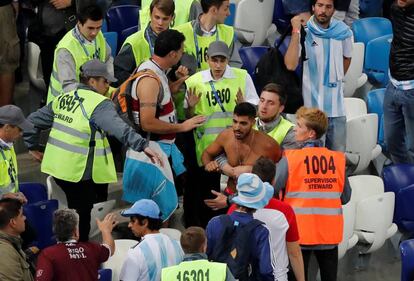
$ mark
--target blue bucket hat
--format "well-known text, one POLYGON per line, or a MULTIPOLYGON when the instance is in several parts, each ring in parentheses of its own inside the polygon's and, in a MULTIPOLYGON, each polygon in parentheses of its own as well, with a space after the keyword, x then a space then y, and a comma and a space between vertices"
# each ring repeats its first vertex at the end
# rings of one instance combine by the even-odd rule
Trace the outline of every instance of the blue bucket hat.
POLYGON ((153 200, 147 199, 142 199, 137 201, 136 201, 133 206, 129 209, 125 210, 121 212, 121 215, 125 217, 130 217, 136 215, 138 215, 150 218, 157 219, 161 219, 161 214, 160 210, 158 206, 153 200))
POLYGON ((274 190, 272 186, 268 182, 263 183, 261 179, 257 175, 250 173, 243 173, 238 177, 237 186, 238 195, 233 198, 231 201, 241 206, 247 207, 253 209, 260 209, 267 205, 269 201, 273 196, 274 190))

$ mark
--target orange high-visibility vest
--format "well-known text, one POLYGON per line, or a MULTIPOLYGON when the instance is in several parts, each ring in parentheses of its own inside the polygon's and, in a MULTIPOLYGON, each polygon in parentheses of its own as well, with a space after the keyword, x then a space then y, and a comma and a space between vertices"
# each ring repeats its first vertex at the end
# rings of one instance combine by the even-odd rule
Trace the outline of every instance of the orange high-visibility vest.
POLYGON ((341 201, 340 198, 343 191, 345 179, 345 157, 343 153, 319 147, 309 147, 298 150, 286 150, 285 154, 288 164, 288 178, 286 186, 286 192, 284 201, 292 206, 296 215, 301 245, 338 244, 342 241, 343 231, 343 221, 341 201))

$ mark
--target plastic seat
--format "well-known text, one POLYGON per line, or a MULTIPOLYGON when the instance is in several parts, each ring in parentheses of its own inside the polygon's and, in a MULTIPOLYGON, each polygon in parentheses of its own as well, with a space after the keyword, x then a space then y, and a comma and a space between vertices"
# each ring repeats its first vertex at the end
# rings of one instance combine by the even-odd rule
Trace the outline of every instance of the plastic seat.
POLYGON ((99 269, 98 274, 98 280, 101 281, 112 281, 112 270, 110 269, 99 269))
POLYGON ((128 37, 134 33, 138 31, 138 25, 131 27, 124 29, 121 33, 119 37, 119 44, 120 48, 119 48, 120 50, 123 44, 127 38, 128 37))
POLYGON ((108 25, 106 19, 103 19, 101 30, 103 33, 108 31, 108 25))
POLYGON ((380 37, 369 41, 366 47, 364 69, 369 79, 372 84, 378 84, 382 87, 386 86, 389 80, 389 74, 388 76, 389 66, 389 57, 393 35, 389 34, 380 37))
POLYGON ((180 241, 181 233, 178 229, 170 228, 161 228, 160 231, 160 233, 162 233, 166 235, 172 239, 179 241, 180 241))
POLYGON ((64 209, 68 207, 67 199, 66 195, 59 185, 57 185, 53 177, 52 176, 48 176, 46 180, 47 186, 47 190, 48 198, 49 200, 54 199, 58 200, 59 204, 59 209, 64 209))
POLYGON ((354 173, 358 173, 364 170, 369 166, 370 162, 378 156, 381 152, 381 146, 377 144, 378 124, 378 115, 370 113, 372 114, 366 114, 361 116, 348 119, 346 123, 347 127, 346 144, 346 152, 358 155, 359 157, 359 161, 357 166, 354 171, 354 173))
POLYGON ((108 23, 108 31, 112 31, 117 32, 119 36, 123 30, 137 25, 138 21, 138 15, 140 7, 135 5, 122 5, 120 6, 111 7, 107 12, 106 16, 108 23))
POLYGON ((19 191, 21 191, 25 196, 28 201, 27 204, 31 204, 42 201, 48 200, 47 191, 47 190, 46 186, 40 183, 31 183, 28 182, 24 183, 20 183, 19 186, 19 191))
POLYGON ((355 213, 356 211, 354 202, 348 202, 347 204, 342 206, 344 223, 343 232, 343 238, 342 242, 338 245, 338 259, 340 259, 345 255, 346 251, 350 249, 355 246, 358 241, 358 236, 354 233, 355 217, 355 213))
POLYGON ((42 201, 32 204, 27 204, 23 206, 23 211, 26 217, 27 221, 30 225, 35 230, 37 235, 37 239, 34 243, 40 250, 51 245, 56 244, 56 240, 52 230, 53 220, 53 215, 54 211, 58 209, 58 200, 45 200, 47 201, 42 201))
POLYGON ((367 107, 365 101, 359 98, 358 98, 346 97, 348 98, 344 98, 344 102, 345 112, 346 118, 349 119, 362 116, 367 114, 367 107))
POLYGON ((29 80, 30 80, 31 84, 41 91, 46 92, 46 85, 43 76, 41 61, 40 54, 40 49, 38 45, 33 42, 28 42, 27 45, 27 64, 29 80))
POLYGON ((360 17, 362 18, 371 17, 378 17, 382 15, 382 10, 383 0, 359 0, 360 17))
POLYGON ((236 4, 234 3, 230 3, 229 9, 230 13, 230 14, 225 20, 224 24, 231 26, 235 25, 234 24, 236 11, 236 4))
POLYGON ((111 53, 113 57, 116 56, 118 49, 118 34, 115 32, 104 32, 103 35, 104 36, 106 41, 110 47, 111 49, 111 53))
POLYGON ((262 45, 270 34, 276 31, 276 26, 272 22, 274 6, 274 0, 241 0, 237 6, 237 11, 235 16, 234 29, 239 40, 244 43, 249 44, 252 46, 258 46, 262 45))
POLYGON ((349 97, 353 96, 356 90, 365 84, 368 78, 364 72, 363 74, 364 58, 364 54, 365 48, 363 43, 353 43, 353 51, 351 63, 347 72, 344 78, 344 96, 349 97))
POLYGON ((384 128, 383 107, 383 103, 385 92, 385 88, 380 88, 382 89, 371 90, 373 91, 368 92, 366 102, 367 100, 367 105, 368 113, 375 113, 377 114, 379 119, 378 122, 378 136, 377 141, 380 146, 381 146, 383 151, 385 151, 386 147, 384 135, 384 128))
MULTIPOLYGON (((376 38, 386 35, 392 34, 393 33, 391 21, 387 19, 379 17, 372 17, 368 18, 364 18, 353 21, 352 29, 354 36, 354 42, 362 42, 367 47, 368 42, 376 38)), ((375 1, 377 0, 372 0, 375 1)))
POLYGON ((369 253, 377 250, 383 246, 386 239, 390 238, 392 236, 397 232, 397 225, 391 221, 393 221, 395 198, 395 194, 391 192, 387 192, 385 193, 371 196, 358 202, 356 206, 356 210, 355 233, 357 234, 360 241, 370 244, 369 248, 362 253, 369 253))
POLYGON ((395 200, 394 221, 398 227, 401 232, 414 233, 414 208, 413 204, 414 200, 414 184, 407 187, 402 188, 395 194, 396 198, 395 200))
POLYGON ((385 191, 390 191, 396 193, 401 189, 409 186, 414 184, 414 165, 410 164, 394 164, 396 165, 391 165, 384 168, 382 173, 382 177, 384 182, 384 187, 385 191))
POLYGON ((247 71, 253 78, 257 64, 262 56, 269 50, 269 47, 265 46, 256 46, 252 47, 244 47, 239 49, 239 54, 242 61, 242 67, 247 70, 247 71))
POLYGON ((96 236, 100 232, 98 226, 97 228, 96 219, 97 217, 99 220, 103 220, 104 217, 114 208, 116 201, 114 200, 110 200, 103 202, 95 203, 91 212, 91 226, 89 236, 91 238, 96 236))
POLYGON ((128 250, 133 247, 139 242, 135 240, 125 239, 117 239, 119 240, 115 240, 115 247, 116 249, 114 254, 104 263, 102 265, 103 268, 112 270, 112 279, 115 280, 119 280, 119 275, 121 271, 122 267, 123 264, 127 255, 128 250))
POLYGON ((360 201, 366 198, 380 194, 384 194, 384 185, 383 181, 380 177, 371 175, 357 175, 348 177, 349 181, 352 191, 350 202, 352 202, 356 204, 360 201))
POLYGON ((410 281, 414 280, 414 239, 412 239, 401 242, 400 246, 401 260, 401 268, 402 266, 401 275, 401 281, 410 281))

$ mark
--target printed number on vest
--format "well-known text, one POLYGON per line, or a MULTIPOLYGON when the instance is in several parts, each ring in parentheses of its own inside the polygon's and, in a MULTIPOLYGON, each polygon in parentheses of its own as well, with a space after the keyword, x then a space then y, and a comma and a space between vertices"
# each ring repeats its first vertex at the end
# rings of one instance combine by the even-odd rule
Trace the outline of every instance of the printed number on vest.
MULTIPOLYGON (((222 103, 227 103, 227 105, 230 101, 230 97, 231 95, 229 87, 224 89, 219 89, 217 90, 217 94, 220 99, 222 103)), ((215 106, 217 103, 214 93, 211 91, 212 92, 207 92, 206 95, 207 100, 210 107, 213 106, 215 106)))
POLYGON ((61 110, 65 110, 69 112, 75 113, 75 112, 79 107, 82 101, 83 103, 84 99, 85 98, 78 98, 71 94, 69 95, 61 95, 58 97, 59 105, 59 109, 61 110))
POLYGON ((197 56, 197 62, 198 60, 201 64, 202 63, 207 61, 207 53, 208 47, 204 48, 200 48, 198 51, 197 56))
POLYGON ((319 174, 320 171, 322 174, 326 174, 330 169, 334 175, 336 170, 334 161, 333 156, 330 156, 328 161, 325 156, 318 156, 320 157, 313 155, 310 160, 309 156, 306 156, 304 162, 306 166, 306 171, 308 175, 312 172, 314 174, 319 174))
POLYGON ((201 269, 197 270, 195 270, 187 271, 189 270, 181 271, 177 274, 177 280, 180 281, 209 281, 209 270, 208 268, 205 272, 201 269))

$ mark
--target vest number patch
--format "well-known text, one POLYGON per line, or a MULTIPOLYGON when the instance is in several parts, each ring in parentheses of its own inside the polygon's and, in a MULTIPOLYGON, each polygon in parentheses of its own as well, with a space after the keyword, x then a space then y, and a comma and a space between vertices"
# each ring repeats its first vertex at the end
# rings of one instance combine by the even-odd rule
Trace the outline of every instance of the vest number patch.
POLYGON ((60 95, 58 98, 59 103, 58 104, 60 110, 65 110, 69 112, 75 113, 75 112, 79 107, 82 101, 83 103, 84 99, 85 98, 78 98, 71 94, 67 95, 60 95))
MULTIPOLYGON (((226 89, 219 89, 215 91, 217 91, 217 95, 220 99, 221 103, 227 103, 227 105, 230 101, 230 99, 231 93, 229 88, 224 88, 226 89)), ((213 92, 214 91, 208 91, 206 94, 206 96, 209 106, 215 106, 217 103, 215 96, 213 92)))
POLYGON ((177 280, 180 281, 209 281, 209 269, 205 270, 205 271, 201 269, 197 270, 190 270, 192 271, 187 270, 183 271, 179 271, 177 275, 177 280))
POLYGON ((204 47, 206 48, 199 48, 197 55, 197 62, 198 60, 201 64, 202 63, 207 61, 207 53, 208 47, 204 47))
POLYGON ((309 156, 306 156, 304 163, 306 166, 306 171, 308 175, 312 173, 313 174, 318 174, 321 172, 322 174, 326 174, 330 169, 334 175, 336 169, 334 160, 332 155, 329 158, 329 162, 324 155, 320 156, 318 156, 320 157, 313 155, 310 160, 309 156))

